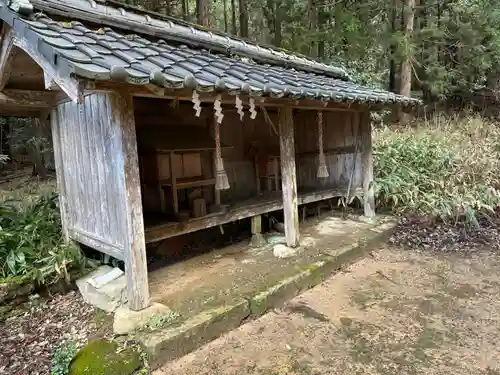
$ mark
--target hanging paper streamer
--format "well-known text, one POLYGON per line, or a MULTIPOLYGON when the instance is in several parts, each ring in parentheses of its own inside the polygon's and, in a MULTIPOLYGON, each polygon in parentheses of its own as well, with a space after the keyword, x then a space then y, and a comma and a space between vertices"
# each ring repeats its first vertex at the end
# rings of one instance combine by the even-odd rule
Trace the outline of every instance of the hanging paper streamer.
POLYGON ((239 96, 236 96, 235 102, 236 102, 235 106, 237 109, 237 113, 238 113, 240 117, 240 121, 242 121, 244 116, 243 107, 243 105, 241 99, 240 100, 239 96))
POLYGON ((218 95, 214 103, 214 108, 215 112, 216 122, 220 124, 222 121, 224 116, 222 113, 221 101, 221 97, 222 96, 218 95))
POLYGON ((192 98, 193 108, 196 112, 195 111, 195 116, 198 117, 200 116, 202 108, 201 105, 199 98, 199 95, 196 90, 193 90, 192 98))
POLYGON ((329 177, 328 169, 327 169, 323 146, 323 116, 321 111, 318 111, 317 117, 318 129, 318 134, 319 160, 317 175, 318 178, 325 178, 329 177))
POLYGON ((255 102, 254 98, 250 98, 249 101, 249 107, 250 117, 253 121, 255 119, 257 115, 257 111, 255 109, 255 102))
POLYGON ((220 132, 220 125, 223 119, 224 115, 222 114, 221 99, 220 95, 218 95, 214 103, 214 118, 215 122, 214 126, 216 161, 216 180, 215 189, 220 190, 226 190, 230 188, 229 182, 227 176, 224 166, 223 160, 221 155, 220 132))

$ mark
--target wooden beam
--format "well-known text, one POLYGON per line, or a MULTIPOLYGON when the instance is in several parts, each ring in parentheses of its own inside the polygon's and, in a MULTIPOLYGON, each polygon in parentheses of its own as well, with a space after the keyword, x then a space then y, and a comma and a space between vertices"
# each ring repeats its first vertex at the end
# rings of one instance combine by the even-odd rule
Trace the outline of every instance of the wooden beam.
POLYGON ((44 72, 44 76, 45 88, 47 90, 59 91, 60 89, 59 87, 52 76, 46 72, 44 72))
POLYGON ((4 89, 0 94, 0 106, 25 107, 28 109, 39 109, 48 108, 54 105, 55 97, 56 93, 45 91, 32 91, 28 90, 8 89, 4 89))
POLYGON ((365 111, 361 117, 360 127, 362 140, 362 165, 364 200, 364 215, 367 217, 375 217, 375 205, 373 181, 373 164, 372 141, 372 135, 370 113, 365 111))
POLYGON ((4 89, 8 82, 10 78, 13 66, 13 61, 16 55, 17 49, 14 45, 14 40, 12 31, 11 27, 4 23, 1 33, 0 61, 0 92, 4 89))
MULTIPOLYGON (((190 233, 200 230, 210 228, 243 219, 283 209, 283 202, 277 193, 273 198, 268 199, 264 198, 257 198, 250 201, 241 202, 229 208, 227 212, 215 214, 210 214, 201 218, 194 218, 187 221, 179 222, 170 222, 146 228, 146 243, 152 243, 157 242, 165 239, 190 233)), ((299 194, 298 201, 299 205, 306 204, 338 197, 342 197, 346 195, 347 191, 347 186, 342 187, 332 188, 299 194)), ((363 194, 362 189, 356 189, 353 194, 360 196, 363 194)))
MULTIPOLYGON (((142 86, 104 81, 95 81, 82 79, 83 85, 85 90, 91 92, 100 92, 125 91, 136 97, 154 98, 159 99, 191 101, 192 90, 169 90, 161 88, 156 89, 151 85, 142 86)), ((285 106, 303 110, 318 110, 334 112, 357 112, 366 111, 367 109, 376 110, 389 107, 388 106, 376 105, 353 104, 329 102, 323 102, 319 100, 309 99, 278 98, 264 97, 254 97, 256 107, 273 107, 280 108, 285 106)), ((198 92, 201 103, 213 103, 217 95, 215 92, 209 93, 198 92)), ((222 104, 235 105, 235 95, 223 94, 221 97, 222 104)), ((249 106, 249 97, 240 95, 240 98, 245 106, 249 106)))
POLYGON ((137 146, 132 97, 127 93, 110 93, 112 117, 109 121, 117 123, 121 137, 122 155, 118 160, 123 160, 123 181, 125 193, 125 250, 124 255, 128 292, 128 304, 130 309, 137 311, 147 308, 150 302, 149 295, 145 237, 142 206, 141 191, 137 146))
POLYGON ((79 81, 71 77, 65 77, 61 76, 51 63, 48 62, 45 57, 35 50, 25 38, 16 36, 14 39, 14 45, 18 47, 24 51, 43 69, 44 73, 48 75, 74 103, 83 103, 83 90, 79 81))
POLYGON ((299 226, 298 201, 296 175, 294 135, 293 112, 292 107, 285 107, 280 109, 279 116, 280 144, 280 153, 281 167, 283 202, 285 233, 286 244, 290 247, 297 247, 299 244, 299 226))

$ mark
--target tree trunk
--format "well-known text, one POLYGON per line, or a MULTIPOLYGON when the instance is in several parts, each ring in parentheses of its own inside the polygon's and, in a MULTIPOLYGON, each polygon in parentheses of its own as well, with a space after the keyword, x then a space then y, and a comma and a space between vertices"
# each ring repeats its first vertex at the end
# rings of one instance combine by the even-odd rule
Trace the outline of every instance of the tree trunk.
MULTIPOLYGON (((407 49, 401 65, 400 82, 400 87, 399 94, 406 96, 411 96, 412 70, 412 61, 411 47, 414 25, 415 0, 406 0, 406 5, 403 11, 403 24, 404 22, 403 33, 405 38, 407 49)), ((410 120, 409 115, 400 110, 399 117, 400 125, 406 125, 410 120)))
POLYGON ((231 0, 231 15, 232 29, 232 33, 233 35, 237 35, 237 31, 236 14, 236 0, 231 0))
POLYGON ((317 19, 316 0, 309 0, 309 30, 310 36, 309 55, 316 58, 317 49, 316 51, 317 41, 316 43, 318 27, 317 23, 317 19))
POLYGON ((189 15, 188 0, 181 0, 182 14, 183 20, 185 21, 189 21, 189 15))
POLYGON ((33 163, 33 176, 38 176, 42 179, 47 179, 47 172, 43 157, 41 141, 44 137, 43 131, 43 127, 47 123, 38 119, 32 119, 33 134, 35 134, 36 141, 31 144, 30 147, 31 152, 30 153, 31 160, 33 163))
POLYGON ((206 27, 210 27, 209 10, 209 4, 210 0, 196 0, 196 7, 197 23, 202 26, 206 27))
POLYGON ((321 33, 318 42, 318 46, 317 57, 322 61, 325 57, 325 26, 328 22, 329 14, 326 8, 325 0, 318 0, 318 5, 319 5, 317 13, 318 25, 318 31, 321 33))
MULTIPOLYGON (((396 92, 396 56, 397 44, 393 41, 390 46, 390 54, 389 87, 389 91, 396 92)), ((391 6, 390 12, 391 18, 391 36, 395 35, 397 31, 397 21, 398 5, 397 7, 398 2, 397 0, 393 0, 391 6)))
POLYGON ((223 0, 223 9, 224 29, 225 33, 228 33, 228 25, 227 8, 227 0, 223 0))
POLYGON ((240 30, 240 36, 246 39, 249 35, 248 16, 248 7, 247 0, 239 0, 240 30))
POLYGON ((278 47, 280 47, 282 43, 282 33, 283 11, 283 7, 282 0, 277 0, 275 1, 276 5, 275 13, 274 32, 274 45, 278 47))

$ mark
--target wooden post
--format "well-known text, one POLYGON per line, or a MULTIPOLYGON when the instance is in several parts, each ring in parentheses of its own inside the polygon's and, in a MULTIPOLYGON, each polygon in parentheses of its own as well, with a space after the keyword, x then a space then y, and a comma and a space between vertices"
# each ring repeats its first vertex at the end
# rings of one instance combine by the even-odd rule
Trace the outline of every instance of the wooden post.
POLYGON ((149 307, 149 292, 145 240, 140 183, 136 135, 132 97, 128 94, 114 92, 110 93, 112 106, 112 119, 118 126, 121 137, 123 165, 123 177, 125 200, 125 218, 124 222, 125 248, 124 257, 128 291, 128 304, 130 309, 137 311, 149 307))
POLYGON ((58 190, 59 202, 61 217, 62 231, 65 242, 68 243, 70 240, 68 229, 69 229, 67 212, 66 191, 64 175, 63 159, 62 155, 61 146, 60 124, 58 123, 57 112, 54 108, 50 115, 53 148, 56 173, 56 177, 58 190))
POLYGON ((265 245, 266 244, 266 240, 264 238, 262 234, 262 216, 260 215, 256 215, 251 218, 251 229, 252 237, 250 243, 251 247, 260 247, 265 245))
POLYGON ((373 182, 373 165, 372 142, 372 136, 370 114, 371 113, 367 112, 360 116, 360 126, 362 141, 362 168, 363 180, 364 202, 364 215, 367 217, 375 217, 375 204, 373 182))
MULTIPOLYGON (((209 119, 209 128, 215 143, 215 120, 214 116, 210 116, 209 119)), ((212 175, 215 180, 216 176, 216 170, 217 157, 215 149, 212 153, 212 160, 213 158, 212 167, 212 175)), ((221 197, 220 190, 216 189, 214 184, 214 201, 216 206, 220 206, 221 202, 221 197)))
POLYGON ((290 247, 297 247, 299 244, 299 223, 298 206, 297 191, 296 172, 295 159, 294 136, 293 113, 292 107, 284 107, 279 110, 280 146, 281 174, 282 178, 283 205, 284 213, 285 232, 286 244, 290 247))
POLYGON ((170 166, 171 188, 173 209, 176 216, 176 218, 179 214, 178 194, 177 189, 177 181, 176 183, 177 177, 175 172, 174 161, 174 157, 175 153, 174 152, 170 152, 169 158, 170 166))

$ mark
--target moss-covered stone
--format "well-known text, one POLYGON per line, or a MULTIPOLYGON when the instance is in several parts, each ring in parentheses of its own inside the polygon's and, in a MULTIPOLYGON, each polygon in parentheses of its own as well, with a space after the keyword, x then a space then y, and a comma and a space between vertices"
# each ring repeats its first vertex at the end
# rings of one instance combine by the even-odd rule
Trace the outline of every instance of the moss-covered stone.
POLYGON ((69 375, 129 375, 133 373, 142 366, 142 361, 139 353, 135 349, 130 347, 122 351, 118 352, 118 343, 106 340, 97 340, 91 342, 79 351, 71 363, 69 375))

